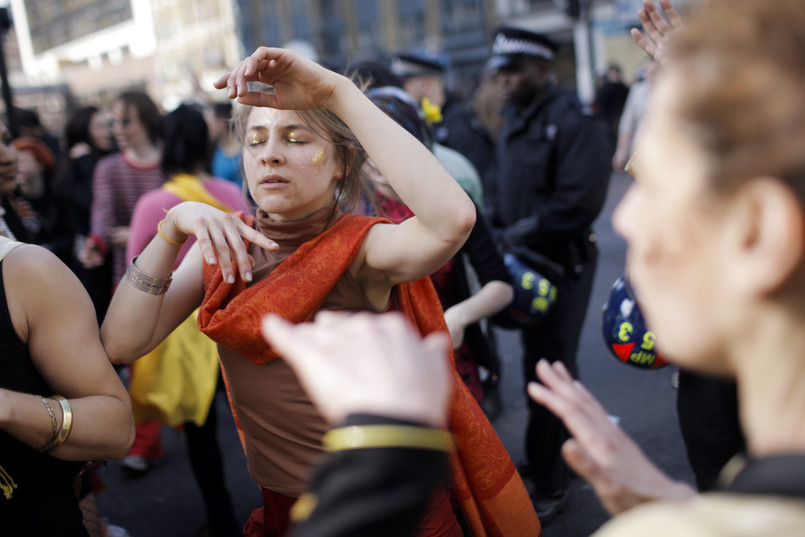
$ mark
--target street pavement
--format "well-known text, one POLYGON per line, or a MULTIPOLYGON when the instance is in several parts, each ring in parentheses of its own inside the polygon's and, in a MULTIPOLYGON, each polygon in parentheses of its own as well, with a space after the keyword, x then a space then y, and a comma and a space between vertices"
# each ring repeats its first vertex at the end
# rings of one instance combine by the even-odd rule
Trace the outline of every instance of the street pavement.
MULTIPOLYGON (((624 174, 614 174, 605 208, 595 225, 600 251, 599 263, 590 306, 585 322, 578 356, 581 381, 601 400, 609 412, 663 470, 673 477, 694 482, 685 457, 675 410, 676 391, 672 385, 673 367, 650 371, 637 369, 624 364, 609 355, 601 337, 601 308, 607 297, 611 285, 622 272, 625 253, 625 243, 614 234, 610 223, 612 211, 632 180, 624 174)), ((166 455, 160 464, 141 477, 128 477, 118 461, 109 461, 98 473, 108 488, 98 496, 99 512, 113 524, 126 528, 132 537, 195 537, 205 520, 200 494, 193 478, 186 454, 184 438, 179 430, 165 427, 162 434, 166 455)), ((520 363, 520 347, 516 331, 497 330, 499 352, 502 360, 501 393, 503 409, 493 424, 515 462, 523 462, 522 436, 527 412, 520 363)), ((261 505, 261 494, 248 475, 243 454, 225 398, 221 393, 216 402, 219 419, 219 437, 225 456, 225 469, 228 485, 239 519, 244 522, 252 509, 261 505)), ((571 485, 569 502, 564 512, 544 529, 543 537, 587 537, 609 518, 589 486, 582 479, 575 479, 571 485)))

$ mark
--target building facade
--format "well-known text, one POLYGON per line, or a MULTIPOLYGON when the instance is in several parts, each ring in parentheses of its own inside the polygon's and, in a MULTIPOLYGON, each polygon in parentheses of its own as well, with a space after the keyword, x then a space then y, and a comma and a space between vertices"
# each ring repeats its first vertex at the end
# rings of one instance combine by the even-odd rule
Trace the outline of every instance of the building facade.
POLYGON ((628 82, 643 57, 629 36, 629 29, 639 24, 635 16, 641 0, 578 0, 583 17, 569 17, 567 0, 62 0, 10 0, 14 27, 7 40, 16 35, 16 47, 6 46, 6 51, 18 50, 20 69, 10 72, 10 82, 22 106, 42 109, 63 108, 74 103, 107 104, 120 90, 144 89, 166 110, 187 99, 222 99, 212 88, 212 82, 258 45, 291 46, 335 69, 346 69, 352 62, 370 59, 384 60, 397 51, 420 52, 440 59, 449 66, 448 86, 469 97, 483 72, 494 28, 505 23, 549 34, 561 45, 556 64, 557 79, 564 87, 576 90, 583 101, 590 102, 594 91, 593 77, 613 61, 620 62, 628 82), (53 94, 68 94, 60 103, 53 94))
POLYGON ((627 75, 632 76, 644 56, 631 41, 629 29, 639 24, 636 16, 641 0, 578 0, 581 17, 575 18, 568 14, 571 0, 237 0, 240 33, 245 50, 252 50, 260 45, 283 46, 290 42, 306 42, 321 62, 333 68, 344 69, 352 62, 368 59, 384 60, 391 54, 401 51, 418 52, 440 59, 450 66, 448 85, 465 94, 472 93, 488 58, 492 32, 499 25, 512 25, 548 34, 561 45, 556 65, 558 79, 564 87, 576 90, 583 101, 590 102, 594 93, 594 75, 605 71, 607 65, 614 61, 621 63, 627 75))
POLYGON ((35 107, 48 116, 59 104, 53 101, 51 87, 66 88, 69 104, 107 104, 120 92, 133 89, 146 91, 165 110, 171 109, 181 101, 191 99, 202 101, 217 97, 211 82, 241 58, 243 53, 236 29, 233 0, 69 0, 57 2, 50 0, 10 0, 21 70, 10 74, 11 85, 20 106, 35 107), (32 103, 38 94, 40 100, 32 103))

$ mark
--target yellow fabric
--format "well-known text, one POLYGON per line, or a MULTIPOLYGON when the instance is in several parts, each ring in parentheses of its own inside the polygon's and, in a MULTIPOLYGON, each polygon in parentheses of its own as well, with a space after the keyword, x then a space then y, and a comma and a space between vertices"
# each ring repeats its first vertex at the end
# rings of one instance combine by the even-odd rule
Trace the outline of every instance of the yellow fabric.
POLYGON ((324 435, 323 444, 329 450, 340 450, 366 448, 388 448, 392 447, 429 449, 446 451, 450 449, 449 434, 443 430, 412 426, 392 425, 373 425, 369 426, 349 426, 331 430, 324 435))
POLYGON ((218 355, 216 343, 201 334, 197 324, 197 309, 155 349, 135 363, 129 388, 135 422, 154 420, 173 426, 191 421, 200 426, 205 423, 213 398, 217 381, 218 355))
POLYGON ((318 504, 318 498, 313 494, 309 493, 305 493, 295 502, 290 512, 290 517, 292 521, 297 523, 308 519, 318 504))
MULTIPOLYGON (((191 421, 200 426, 204 424, 213 400, 217 381, 219 362, 216 343, 201 333, 197 322, 198 314, 198 309, 180 325, 155 349, 132 364, 129 389, 134 417, 137 423, 154 419, 171 426, 191 421)), ((190 174, 176 174, 161 187, 186 201, 204 202, 225 212, 231 212, 230 208, 211 195, 198 178, 190 174)))
POLYGON ((177 174, 164 184, 162 188, 176 195, 185 201, 194 201, 206 203, 216 208, 225 212, 232 212, 232 210, 217 199, 206 189, 201 181, 196 176, 189 174, 177 174))

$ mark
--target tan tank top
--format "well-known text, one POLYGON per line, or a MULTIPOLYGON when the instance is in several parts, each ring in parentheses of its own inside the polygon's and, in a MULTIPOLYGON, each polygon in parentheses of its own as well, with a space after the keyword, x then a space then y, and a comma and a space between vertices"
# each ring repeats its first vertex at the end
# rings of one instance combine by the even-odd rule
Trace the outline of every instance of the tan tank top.
MULTIPOLYGON (((305 393, 291 369, 283 359, 277 359, 263 365, 257 365, 231 349, 219 346, 221 360, 237 415, 244 432, 247 461, 251 476, 259 486, 296 498, 307 490, 309 473, 323 453, 321 439, 328 427, 305 393)), ((258 228, 281 245, 277 252, 270 253, 253 246, 249 252, 255 259, 253 284, 264 279, 302 243, 314 237, 335 221, 340 214, 333 215, 330 207, 316 213, 303 222, 271 223, 258 218, 258 228)), ((347 272, 339 280, 324 302, 322 309, 377 312, 352 276, 347 272)))

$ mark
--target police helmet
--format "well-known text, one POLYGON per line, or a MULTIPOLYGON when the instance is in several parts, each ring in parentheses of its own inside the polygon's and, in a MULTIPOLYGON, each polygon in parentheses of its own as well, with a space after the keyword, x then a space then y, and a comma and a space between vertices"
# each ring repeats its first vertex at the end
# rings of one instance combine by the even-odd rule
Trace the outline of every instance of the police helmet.
POLYGON ((647 369, 658 369, 670 364, 656 348, 654 333, 646 328, 643 316, 626 276, 622 275, 616 280, 611 289, 609 297, 603 307, 602 316, 602 324, 603 336, 607 347, 614 357, 622 362, 638 368, 647 369))
POLYGON ((549 279, 539 271, 525 262, 521 257, 513 252, 504 253, 503 260, 511 275, 514 294, 514 298, 507 308, 492 318, 493 322, 503 328, 513 329, 525 326, 535 326, 549 314, 557 300, 557 286, 549 279))

